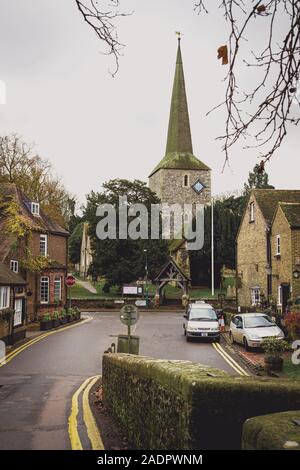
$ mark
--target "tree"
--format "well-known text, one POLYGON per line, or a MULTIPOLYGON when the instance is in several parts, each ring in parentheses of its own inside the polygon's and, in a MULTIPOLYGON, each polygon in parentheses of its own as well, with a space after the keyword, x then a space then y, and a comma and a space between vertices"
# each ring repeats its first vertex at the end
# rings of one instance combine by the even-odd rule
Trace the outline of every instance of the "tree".
MULTIPOLYGON (((224 135, 217 138, 222 141, 225 154, 225 163, 228 162, 229 152, 232 146, 241 140, 246 140, 246 147, 259 147, 264 161, 268 161, 280 146, 287 134, 289 124, 297 125, 300 120, 299 81, 300 77, 300 2, 296 0, 252 0, 247 2, 232 0, 221 0, 219 12, 223 10, 225 23, 224 30, 229 29, 229 36, 224 32, 224 43, 218 50, 218 56, 228 69, 225 79, 226 87, 224 101, 213 109, 225 106, 227 113, 224 135), (257 67, 257 83, 247 91, 248 82, 241 84, 237 74, 244 67, 257 67), (258 21, 264 21, 266 34, 261 40, 261 50, 253 52, 253 36, 258 21)), ((119 43, 115 21, 118 17, 127 15, 118 11, 119 0, 111 0, 109 9, 104 7, 107 2, 102 1, 102 7, 94 0, 75 0, 78 7, 85 20, 108 47, 108 53, 114 56, 116 63, 115 74, 118 70, 119 49, 123 45, 119 43)), ((198 0, 194 5, 195 11, 208 13, 205 0, 198 0)))
POLYGON ((254 166, 253 171, 249 173, 248 180, 248 182, 244 184, 244 195, 248 195, 252 188, 253 189, 274 189, 274 186, 270 185, 269 182, 269 177, 262 164, 258 164, 254 166))
POLYGON ((81 250, 82 239, 83 233, 83 226, 84 222, 79 222, 74 229, 71 234, 69 238, 69 257, 70 261, 74 264, 76 264, 80 262, 81 250))
POLYGON ((73 215, 74 217, 75 203, 75 199, 67 191, 59 179, 53 176, 52 171, 52 167, 49 161, 42 158, 34 152, 33 147, 24 142, 18 134, 0 136, 0 182, 6 182, 15 183, 18 188, 31 199, 40 203, 43 210, 61 224, 66 226, 73 215))
MULTIPOLYGON (((126 239, 113 239, 99 240, 96 235, 96 226, 100 219, 96 214, 97 207, 101 204, 107 203, 115 206, 118 215, 119 203, 119 196, 126 196, 129 207, 132 203, 140 203, 145 205, 150 213, 151 204, 158 204, 159 201, 156 195, 147 187, 146 183, 138 180, 130 181, 123 179, 115 179, 103 184, 104 192, 96 192, 92 191, 87 197, 87 204, 83 212, 83 217, 89 224, 89 232, 91 239, 91 245, 93 253, 93 261, 90 271, 91 274, 104 276, 110 286, 115 285, 122 286, 123 284, 132 282, 145 277, 145 254, 144 250, 147 250, 148 266, 149 279, 153 278, 168 257, 168 244, 166 240, 146 240, 140 239, 136 240, 126 239)), ((118 222, 117 224, 117 234, 118 232, 118 222)))

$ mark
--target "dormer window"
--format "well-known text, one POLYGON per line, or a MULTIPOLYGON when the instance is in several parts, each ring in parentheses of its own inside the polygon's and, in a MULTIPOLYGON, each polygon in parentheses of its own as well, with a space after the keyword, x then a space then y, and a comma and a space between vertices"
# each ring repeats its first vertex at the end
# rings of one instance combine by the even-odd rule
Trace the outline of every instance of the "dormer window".
POLYGON ((254 202, 251 202, 249 207, 250 221, 250 222, 254 222, 255 220, 255 207, 254 202))
POLYGON ((183 187, 189 187, 189 175, 185 174, 187 175, 184 175, 183 180, 183 187))
POLYGON ((36 216, 39 216, 40 214, 40 207, 39 203, 35 202, 31 202, 31 213, 36 216))

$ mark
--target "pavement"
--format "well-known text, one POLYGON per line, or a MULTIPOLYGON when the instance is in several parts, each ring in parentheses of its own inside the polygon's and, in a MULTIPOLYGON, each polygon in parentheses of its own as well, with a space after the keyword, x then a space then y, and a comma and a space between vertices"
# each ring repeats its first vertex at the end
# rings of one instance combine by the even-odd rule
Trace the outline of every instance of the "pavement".
MULTIPOLYGON (((42 449, 70 449, 80 445, 83 449, 99 448, 100 444, 88 405, 88 393, 93 384, 101 374, 101 361, 103 353, 116 339, 117 334, 126 333, 126 327, 120 323, 118 312, 86 313, 86 319, 82 322, 56 331, 52 331, 33 338, 27 343, 9 353, 6 364, 0 366, 0 449, 42 449)), ((249 371, 226 351, 226 346, 202 342, 186 342, 182 329, 183 318, 180 312, 142 312, 139 321, 134 327, 132 333, 140 336, 140 354, 160 358, 188 360, 209 365, 226 371, 234 375, 249 375, 249 371)))
POLYGON ((83 281, 77 278, 76 279, 76 283, 80 285, 90 292, 94 294, 97 294, 97 291, 95 287, 88 281, 83 281))

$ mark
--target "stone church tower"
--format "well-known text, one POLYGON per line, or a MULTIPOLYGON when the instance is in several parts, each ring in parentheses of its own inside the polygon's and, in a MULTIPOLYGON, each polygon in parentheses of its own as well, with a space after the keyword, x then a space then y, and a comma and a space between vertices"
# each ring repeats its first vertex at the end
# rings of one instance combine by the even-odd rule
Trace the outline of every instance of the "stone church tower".
POLYGON ((211 195, 211 171, 209 167, 201 161, 193 154, 193 150, 186 93, 180 42, 181 41, 179 36, 175 74, 171 104, 166 151, 165 155, 158 165, 154 168, 149 177, 149 186, 152 191, 155 192, 162 202, 172 204, 176 203, 183 204, 197 203, 206 205, 210 203, 211 195))

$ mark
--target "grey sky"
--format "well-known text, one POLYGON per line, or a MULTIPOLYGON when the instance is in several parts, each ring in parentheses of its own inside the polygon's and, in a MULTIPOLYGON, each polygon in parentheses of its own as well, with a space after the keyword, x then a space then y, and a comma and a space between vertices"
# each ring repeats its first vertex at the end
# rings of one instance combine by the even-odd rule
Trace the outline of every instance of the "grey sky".
MULTIPOLYGON (((231 168, 222 172, 224 156, 215 137, 224 132, 224 113, 218 111, 205 118, 205 113, 223 98, 225 69, 216 58, 216 50, 226 39, 226 29, 221 16, 214 14, 197 16, 193 10, 194 0, 121 0, 121 7, 135 11, 134 15, 118 20, 120 40, 126 44, 117 77, 113 80, 107 70, 113 67, 113 62, 102 54, 103 46, 84 22, 73 0, 0 0, 0 80, 5 80, 7 88, 7 105, 0 105, 0 133, 17 132, 27 141, 35 143, 38 152, 52 162, 56 172, 61 176, 68 190, 77 195, 80 202, 91 189, 98 190, 104 181, 115 177, 147 179, 150 172, 164 155, 176 52, 176 30, 183 31, 182 50, 193 140, 194 154, 213 169, 213 190, 215 194, 241 188, 249 172, 257 161, 258 153, 254 150, 245 151, 238 147, 231 153, 231 168)), ((299 128, 292 128, 286 142, 267 167, 271 181, 277 188, 298 188, 297 156, 300 142, 299 128)), ((260 22, 254 34, 257 45, 262 38, 264 26, 260 22)), ((241 76, 246 86, 251 85, 251 74, 243 72, 241 76)))

